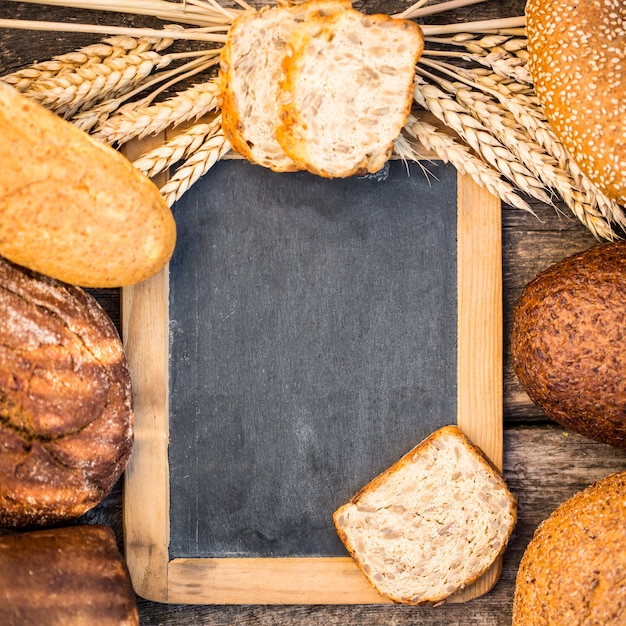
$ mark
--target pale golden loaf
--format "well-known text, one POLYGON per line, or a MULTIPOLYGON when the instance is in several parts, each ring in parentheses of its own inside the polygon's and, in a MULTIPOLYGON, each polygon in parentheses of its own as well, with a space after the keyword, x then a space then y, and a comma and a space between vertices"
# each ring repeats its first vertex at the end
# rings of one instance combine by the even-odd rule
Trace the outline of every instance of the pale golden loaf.
POLYGON ((373 586, 384 596, 396 602, 416 605, 441 602, 482 575, 505 549, 517 519, 517 505, 501 474, 456 426, 447 426, 435 432, 362 489, 349 501, 335 511, 334 519, 336 530, 353 559, 373 586))
POLYGON ((159 271, 168 261, 175 245, 176 231, 172 214, 156 186, 117 151, 101 143, 0 81, 0 255, 16 263, 65 282, 87 287, 118 287, 142 281, 159 271))

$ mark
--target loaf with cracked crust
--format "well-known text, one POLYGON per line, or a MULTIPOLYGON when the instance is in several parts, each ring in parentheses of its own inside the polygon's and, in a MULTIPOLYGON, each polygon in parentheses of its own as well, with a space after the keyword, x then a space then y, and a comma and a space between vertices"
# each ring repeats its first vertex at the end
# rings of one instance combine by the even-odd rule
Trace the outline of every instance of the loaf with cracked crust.
POLYGON ((109 527, 98 525, 80 525, 70 527, 23 532, 0 537, 0 623, 4 626, 36 625, 41 626, 139 626, 136 598, 126 564, 118 548, 114 534, 109 527))
POLYGON ((121 475, 131 452, 133 440, 133 415, 130 374, 116 327, 94 298, 81 289, 19 267, 0 258, 0 362, 0 526, 11 527, 51 524, 79 516, 102 501, 121 475))
POLYGON ((497 469, 457 426, 446 426, 432 434, 361 490, 334 513, 334 523, 340 538, 360 569, 380 594, 396 602, 416 605, 438 603, 473 582, 485 572, 505 549, 517 519, 517 501, 497 469))
POLYGON ((581 626, 620 626, 626 623, 626 549, 626 472, 622 471, 608 476, 579 492, 563 503, 538 527, 523 556, 517 573, 513 609, 512 626, 550 626, 554 625, 581 626))

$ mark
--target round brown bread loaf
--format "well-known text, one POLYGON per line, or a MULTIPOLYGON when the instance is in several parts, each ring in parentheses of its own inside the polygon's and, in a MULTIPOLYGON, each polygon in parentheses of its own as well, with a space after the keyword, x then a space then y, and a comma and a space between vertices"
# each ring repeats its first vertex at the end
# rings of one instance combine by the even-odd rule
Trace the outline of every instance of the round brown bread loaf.
POLYGON ((529 66, 535 89, 551 125, 571 156, 592 182, 608 196, 622 204, 626 203, 626 78, 626 2, 622 0, 529 0, 526 6, 529 66))
POLYGON ((129 371, 117 332, 111 320, 92 297, 81 289, 26 271, 0 258, 0 421, 0 526, 19 526, 54 523, 80 515, 100 502, 109 492, 123 471, 132 447, 133 417, 129 371))
POLYGON ((553 514, 538 527, 523 556, 517 575, 513 609, 513 626, 583 625, 616 626, 626 624, 626 523, 626 472, 621 472, 607 477, 575 495, 556 509, 553 514))
POLYGON ((526 286, 514 309, 511 347, 513 366, 518 379, 530 397, 548 416, 562 425, 586 436, 622 448, 626 447, 626 241, 599 245, 565 259, 542 272, 526 286))

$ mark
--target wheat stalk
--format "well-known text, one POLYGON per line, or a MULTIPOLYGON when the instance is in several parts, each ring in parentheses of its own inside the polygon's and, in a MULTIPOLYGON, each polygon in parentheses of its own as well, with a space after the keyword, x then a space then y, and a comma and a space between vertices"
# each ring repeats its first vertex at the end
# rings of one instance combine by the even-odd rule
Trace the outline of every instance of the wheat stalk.
POLYGON ((94 130, 93 136, 108 144, 116 143, 120 145, 135 137, 142 138, 148 135, 157 133, 168 127, 175 127, 182 123, 196 119, 216 109, 218 105, 219 88, 216 80, 210 80, 193 86, 161 102, 152 105, 139 102, 132 102, 119 109, 116 115, 99 124, 94 130))
POLYGON ((56 56, 46 61, 35 63, 27 67, 1 77, 0 80, 12 86, 20 92, 28 91, 35 83, 45 81, 64 74, 74 72, 80 68, 102 63, 106 60, 115 58, 132 52, 140 53, 152 50, 160 52, 172 44, 174 40, 162 38, 140 39, 125 35, 107 38, 101 42, 89 45, 72 52, 56 56))
POLYGON ((154 177, 159 173, 192 155, 211 138, 217 135, 221 128, 221 115, 218 115, 213 122, 193 125, 184 132, 171 139, 162 145, 150 151, 133 162, 134 166, 148 177, 154 177))
POLYGON ((170 207, 202 176, 232 148, 221 130, 206 140, 188 160, 179 167, 172 177, 160 190, 170 207))
POLYGON ((76 111, 92 106, 97 102, 128 91, 135 85, 139 83, 155 69, 164 67, 171 62, 171 57, 161 55, 154 51, 144 51, 105 59, 101 62, 78 67, 73 70, 42 81, 37 81, 23 94, 66 118, 71 117, 76 111))
MULTIPOLYGON (((467 146, 460 144, 449 135, 436 129, 433 125, 423 121, 411 113, 404 128, 408 135, 417 140, 427 150, 433 152, 444 162, 452 164, 461 173, 471 176, 476 183, 490 191, 493 195, 512 206, 533 213, 531 207, 517 194, 512 186, 501 178, 500 173, 472 154, 467 146)), ((403 158, 417 160, 421 158, 418 149, 402 135, 396 141, 394 147, 397 154, 403 158)))
POLYGON ((480 122, 470 115, 450 96, 434 85, 426 83, 422 78, 416 77, 415 100, 424 108, 430 111, 441 121, 454 131, 489 164, 500 172, 521 190, 531 196, 547 204, 552 204, 551 200, 545 192, 544 187, 516 156, 509 150, 480 122))

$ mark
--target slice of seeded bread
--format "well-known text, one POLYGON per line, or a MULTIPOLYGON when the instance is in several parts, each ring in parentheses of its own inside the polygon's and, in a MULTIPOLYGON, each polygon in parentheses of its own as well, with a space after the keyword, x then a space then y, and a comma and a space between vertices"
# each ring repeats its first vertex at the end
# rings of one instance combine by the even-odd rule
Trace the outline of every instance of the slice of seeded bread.
POLYGON ((236 151, 251 161, 277 171, 294 171, 300 169, 283 151, 276 140, 275 129, 279 122, 279 89, 282 78, 282 64, 287 42, 294 27, 300 22, 313 16, 326 15, 351 8, 350 0, 311 0, 298 5, 273 7, 266 6, 260 10, 248 10, 234 20, 229 30, 229 35, 220 60, 220 75, 222 126, 226 137, 236 151))
POLYGON ((326 16, 309 19, 300 23, 293 29, 283 67, 281 123, 277 130, 277 138, 284 151, 302 168, 326 177, 343 177, 361 173, 378 171, 391 155, 394 141, 405 124, 412 102, 415 65, 423 49, 423 35, 417 23, 381 15, 367 15, 352 9, 326 16))
POLYGON ((474 581, 490 567, 505 548, 516 522, 517 510, 516 499, 510 492, 499 472, 456 426, 447 426, 435 432, 371 482, 334 513, 334 522, 338 534, 358 566, 378 591, 395 602, 413 604, 437 603, 474 581))

